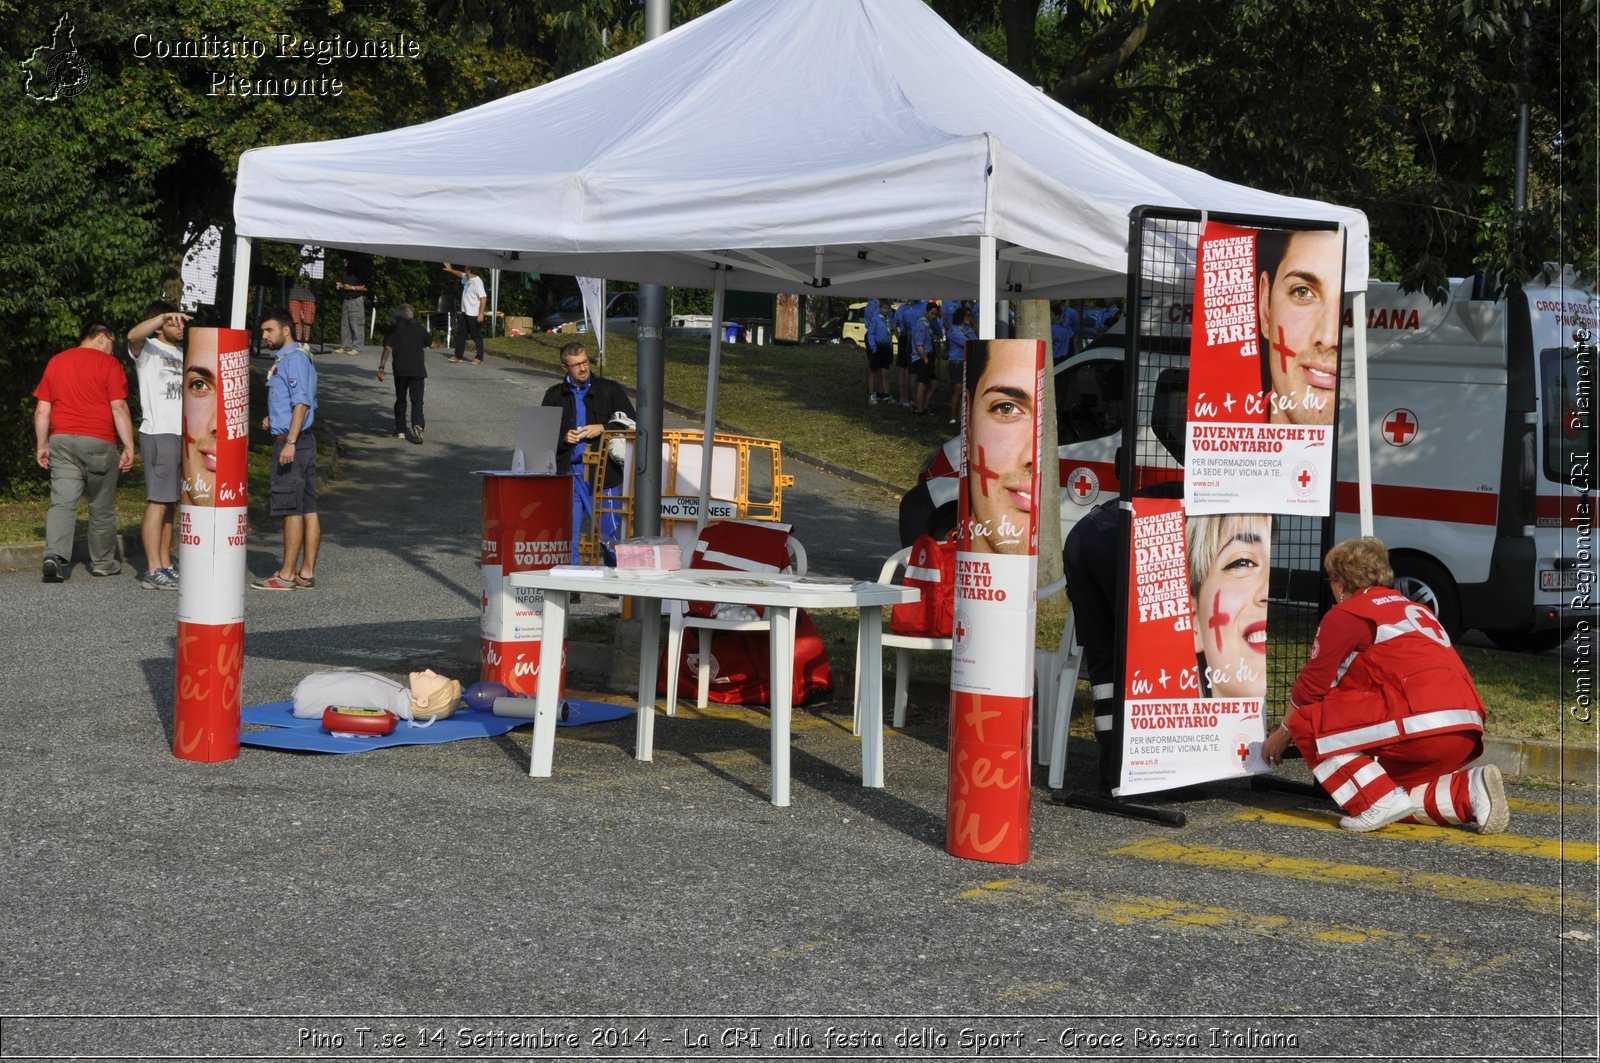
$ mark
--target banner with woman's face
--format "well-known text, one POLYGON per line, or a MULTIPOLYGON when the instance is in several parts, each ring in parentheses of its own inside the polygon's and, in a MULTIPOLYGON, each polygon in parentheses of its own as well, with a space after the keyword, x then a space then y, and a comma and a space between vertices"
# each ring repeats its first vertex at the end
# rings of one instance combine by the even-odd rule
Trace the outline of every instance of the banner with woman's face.
POLYGON ((1186 517, 1178 499, 1136 498, 1132 502, 1129 566, 1121 794, 1151 792, 1268 769, 1259 757, 1264 734, 1263 708, 1267 689, 1268 606, 1272 518, 1262 513, 1186 517))
POLYGON ((244 594, 246 572, 249 333, 234 329, 192 328, 188 331, 182 389, 183 415, 179 509, 176 519, 178 558, 182 573, 178 594, 177 689, 173 752, 182 759, 214 761, 232 758, 238 749, 244 594))

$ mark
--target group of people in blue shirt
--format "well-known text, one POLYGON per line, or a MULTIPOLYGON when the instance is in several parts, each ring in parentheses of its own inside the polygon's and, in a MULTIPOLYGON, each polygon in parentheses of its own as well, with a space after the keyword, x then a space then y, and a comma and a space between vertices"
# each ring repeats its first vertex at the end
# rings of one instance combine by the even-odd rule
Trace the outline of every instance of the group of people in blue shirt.
POLYGON ((1080 312, 1068 302, 1059 303, 1052 321, 1051 335, 1053 361, 1058 363, 1071 355, 1081 348, 1083 342, 1103 332, 1120 318, 1122 311, 1120 303, 1114 301, 1102 306, 1091 306, 1080 312))
POLYGON ((976 337, 975 309, 966 302, 952 304, 947 320, 944 305, 935 300, 912 300, 896 305, 889 299, 869 299, 864 310, 868 359, 868 404, 895 404, 888 387, 890 366, 898 369, 898 404, 919 416, 933 416, 932 402, 938 388, 938 363, 941 358, 947 359, 951 398, 951 424, 958 414, 958 397, 963 386, 966 342, 976 337))
MULTIPOLYGON (((976 336, 976 307, 964 301, 954 304, 947 319, 942 304, 935 300, 911 300, 897 305, 887 299, 870 299, 864 308, 865 339, 868 358, 867 383, 869 405, 896 405, 889 388, 890 368, 898 369, 898 405, 920 416, 929 416, 938 385, 938 364, 941 357, 947 359, 950 394, 949 425, 959 424, 959 398, 964 385, 965 345, 976 336)), ((1059 304, 1051 322, 1052 358, 1058 363, 1079 349, 1080 341, 1102 333, 1120 317, 1122 307, 1114 301, 1103 306, 1092 306, 1081 311, 1065 302, 1059 304)))

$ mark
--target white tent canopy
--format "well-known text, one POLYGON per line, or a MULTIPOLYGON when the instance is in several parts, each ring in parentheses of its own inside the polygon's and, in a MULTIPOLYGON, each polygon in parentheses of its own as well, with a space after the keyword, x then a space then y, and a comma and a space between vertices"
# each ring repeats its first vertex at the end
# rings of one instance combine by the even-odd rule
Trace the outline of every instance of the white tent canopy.
POLYGON ((825 285, 830 295, 978 296, 987 258, 995 284, 1013 298, 1108 296, 1124 292, 1130 211, 1140 205, 1343 223, 1348 234, 1346 289, 1365 291, 1369 229, 1361 212, 1223 182, 1141 151, 1077 116, 975 50, 920 0, 737 0, 610 61, 553 83, 426 124, 344 140, 254 149, 240 159, 235 211, 239 236, 326 245, 396 257, 694 287, 793 292, 825 285))

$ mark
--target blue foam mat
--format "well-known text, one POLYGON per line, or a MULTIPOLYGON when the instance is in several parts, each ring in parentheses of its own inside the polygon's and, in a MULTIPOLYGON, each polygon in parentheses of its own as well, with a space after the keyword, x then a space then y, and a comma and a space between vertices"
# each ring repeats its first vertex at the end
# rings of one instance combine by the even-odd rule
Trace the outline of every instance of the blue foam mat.
MULTIPOLYGON (((426 727, 415 727, 401 720, 395 730, 387 736, 338 736, 323 730, 320 718, 296 718, 292 712, 292 702, 284 701, 241 708, 241 723, 263 725, 271 729, 240 734, 240 744, 276 749, 332 753, 351 753, 396 746, 437 743, 498 736, 518 727, 533 724, 531 719, 495 716, 492 712, 463 708, 450 717, 426 727)), ((567 718, 558 722, 558 726, 567 727, 618 720, 633 715, 633 707, 567 698, 567 718)))

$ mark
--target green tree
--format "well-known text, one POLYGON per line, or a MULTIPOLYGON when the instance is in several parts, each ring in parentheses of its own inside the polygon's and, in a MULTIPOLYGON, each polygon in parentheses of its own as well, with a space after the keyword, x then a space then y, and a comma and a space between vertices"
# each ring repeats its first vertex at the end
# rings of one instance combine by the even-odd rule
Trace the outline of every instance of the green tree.
MULTIPOLYGON (((233 183, 239 155, 251 147, 350 136, 430 120, 545 81, 559 69, 577 31, 556 25, 579 2, 532 5, 397 1, 383 5, 297 4, 284 0, 153 0, 70 11, 71 38, 56 42, 61 11, 0 0, 0 54, 15 57, 0 85, 7 121, 0 124, 0 146, 9 164, 0 177, 0 221, 9 237, 0 255, 11 281, 0 295, 0 329, 6 337, 6 379, 0 382, 0 495, 40 488, 44 480, 32 465, 31 390, 48 355, 72 342, 82 319, 102 319, 123 333, 151 298, 178 294, 179 267, 190 242, 212 224, 224 226, 224 251, 231 251, 233 183), (316 41, 415 41, 415 59, 365 59, 319 55, 316 41), (65 68, 83 75, 75 93, 47 93, 51 61, 70 50, 65 68), (216 50, 241 42, 260 46, 216 56, 216 50), (259 80, 278 79, 278 92, 261 92, 259 80), (313 89, 289 95, 282 84, 313 89)), ((299 248, 267 244, 259 252, 264 271, 293 272, 299 248)))

